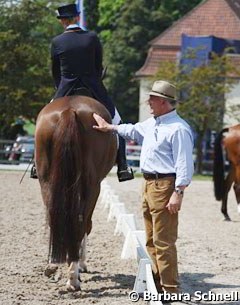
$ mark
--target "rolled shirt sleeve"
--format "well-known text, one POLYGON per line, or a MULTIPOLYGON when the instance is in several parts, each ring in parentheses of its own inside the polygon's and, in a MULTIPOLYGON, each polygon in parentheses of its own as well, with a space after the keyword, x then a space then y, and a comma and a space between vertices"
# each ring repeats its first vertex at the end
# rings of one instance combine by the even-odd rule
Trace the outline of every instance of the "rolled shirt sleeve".
POLYGON ((186 128, 180 128, 173 134, 172 141, 173 160, 175 165, 176 179, 175 185, 178 186, 186 186, 190 184, 194 172, 193 151, 193 137, 191 131, 186 128))
POLYGON ((125 139, 128 140, 133 140, 139 144, 140 145, 141 145, 144 137, 144 128, 141 123, 137 123, 135 124, 121 124, 117 126, 117 133, 125 139))

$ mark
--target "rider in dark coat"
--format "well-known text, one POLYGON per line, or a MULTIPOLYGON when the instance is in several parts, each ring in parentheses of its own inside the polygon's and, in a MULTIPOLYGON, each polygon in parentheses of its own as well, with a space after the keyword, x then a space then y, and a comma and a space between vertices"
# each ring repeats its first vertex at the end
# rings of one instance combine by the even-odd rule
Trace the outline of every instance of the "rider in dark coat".
MULTIPOLYGON (((59 15, 57 17, 62 24, 65 30, 64 32, 53 39, 51 48, 52 68, 52 72, 56 88, 54 99, 57 98, 76 94, 81 95, 89 95, 91 96, 103 104, 109 111, 115 124, 119 124, 121 119, 116 109, 108 95, 102 81, 102 73, 103 69, 102 64, 102 47, 98 37, 94 32, 84 31, 78 26, 79 17, 79 13, 75 4, 69 4, 58 8, 59 15), (82 92, 84 88, 84 94, 82 92)), ((124 181, 133 179, 133 174, 131 169, 127 167, 126 156, 126 149, 125 140, 119 136, 119 147, 117 155, 117 160, 118 170, 117 172, 119 181, 124 181)))
POLYGON ((65 32, 55 37, 52 42, 51 54, 52 60, 52 72, 57 90, 55 94, 54 98, 61 97, 68 95, 74 94, 77 88, 84 87, 88 89, 90 94, 96 99, 104 104, 113 118, 115 113, 115 108, 109 97, 105 88, 102 82, 102 73, 103 69, 102 64, 102 48, 99 39, 95 33, 93 32, 84 31, 76 25, 75 27, 66 28, 65 32))

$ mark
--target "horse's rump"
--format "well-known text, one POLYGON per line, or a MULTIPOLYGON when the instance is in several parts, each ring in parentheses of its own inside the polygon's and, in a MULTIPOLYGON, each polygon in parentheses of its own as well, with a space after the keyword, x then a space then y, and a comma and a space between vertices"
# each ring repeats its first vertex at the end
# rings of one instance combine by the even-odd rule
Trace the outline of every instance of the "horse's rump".
POLYGON ((68 257, 68 261, 76 261, 79 257, 79 247, 85 233, 89 232, 89 228, 92 214, 100 189, 100 183, 114 164, 116 156, 116 140, 114 135, 110 133, 103 134, 91 128, 95 124, 92 114, 95 112, 106 117, 109 122, 111 118, 105 107, 91 98, 76 96, 58 99, 47 105, 39 115, 36 131, 36 164, 44 202, 47 208, 48 218, 50 229, 50 238, 49 251, 51 262, 65 262, 68 257))
POLYGON ((226 192, 224 180, 225 180, 225 168, 224 151, 226 156, 230 163, 230 170, 232 175, 232 179, 236 182, 240 183, 240 124, 223 129, 216 138, 214 148, 214 163, 213 174, 214 184, 215 196, 217 200, 222 200, 226 192))

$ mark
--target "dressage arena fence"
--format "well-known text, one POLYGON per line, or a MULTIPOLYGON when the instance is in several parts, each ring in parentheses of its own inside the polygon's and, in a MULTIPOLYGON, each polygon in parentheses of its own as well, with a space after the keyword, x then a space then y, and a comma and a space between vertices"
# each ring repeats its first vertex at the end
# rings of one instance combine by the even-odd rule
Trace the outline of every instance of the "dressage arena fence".
MULTIPOLYGON (((153 295, 157 295, 157 291, 153 277, 152 272, 151 264, 151 260, 148 254, 145 246, 146 242, 145 231, 143 230, 137 230, 136 226, 136 222, 135 215, 128 213, 124 203, 120 201, 118 196, 115 194, 114 190, 110 187, 105 179, 101 185, 101 190, 98 202, 102 206, 104 210, 108 211, 107 221, 116 220, 116 226, 114 231, 114 235, 123 235, 125 239, 122 249, 121 255, 121 259, 136 259, 138 265, 138 269, 133 290, 139 294, 143 294, 145 290, 146 290, 153 295)), ((154 305, 162 305, 162 301, 157 301, 151 300, 149 304, 154 305)))
MULTIPOLYGON (((0 139, 0 169, 24 170, 27 164, 32 160, 34 153, 34 138, 30 136, 22 136, 24 137, 19 137, 15 140, 8 140, 0 139)), ((140 157, 141 145, 133 145, 129 142, 126 146, 126 154, 128 165, 132 168, 134 172, 139 173, 140 171, 139 165, 140 161, 140 157)), ((203 161, 203 170, 202 174, 212 175, 213 163, 213 149, 209 149, 205 151, 206 158, 203 161)), ((196 163, 196 151, 194 151, 194 159, 196 163)), ((228 166, 228 162, 226 160, 226 167, 228 166)))
MULTIPOLYGON (((0 139, 0 163, 2 169, 23 170, 25 169, 27 164, 32 160, 34 153, 34 137, 30 136, 19 136, 16 140, 12 140, 0 139)), ((130 145, 126 145, 126 154, 128 163, 136 173, 140 171, 139 167, 140 155, 141 146, 137 145, 132 145, 128 144, 130 145)))

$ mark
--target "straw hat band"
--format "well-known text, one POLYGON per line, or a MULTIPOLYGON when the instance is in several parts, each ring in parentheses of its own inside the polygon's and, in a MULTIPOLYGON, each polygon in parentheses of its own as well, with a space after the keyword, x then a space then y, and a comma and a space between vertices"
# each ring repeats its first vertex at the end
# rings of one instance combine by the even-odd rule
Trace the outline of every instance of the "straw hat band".
POLYGON ((168 95, 164 93, 153 90, 150 92, 153 92, 164 96, 168 98, 174 99, 175 97, 168 95))
POLYGON ((149 95, 158 96, 167 99, 176 101, 176 87, 170 83, 166 81, 160 80, 156 81, 155 81, 150 92, 148 93, 149 95))

